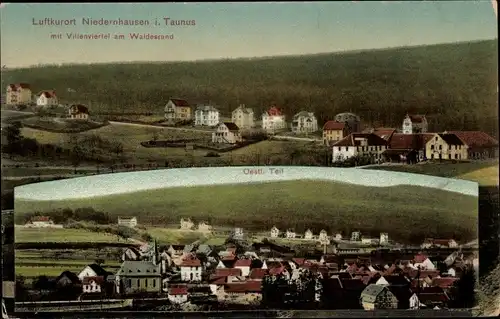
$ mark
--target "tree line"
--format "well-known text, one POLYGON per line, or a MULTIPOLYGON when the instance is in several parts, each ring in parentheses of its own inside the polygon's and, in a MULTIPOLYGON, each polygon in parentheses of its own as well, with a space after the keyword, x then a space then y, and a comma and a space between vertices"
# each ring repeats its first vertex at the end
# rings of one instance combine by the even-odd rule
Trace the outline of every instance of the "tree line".
POLYGON ((52 88, 59 92, 60 99, 91 105, 91 111, 124 114, 134 112, 161 113, 169 97, 186 98, 191 104, 202 103, 214 103, 226 117, 241 103, 253 108, 257 116, 274 104, 282 108, 288 118, 301 110, 314 111, 321 125, 338 113, 348 111, 356 112, 366 123, 376 126, 399 127, 406 113, 425 113, 430 121, 429 129, 434 131, 455 130, 482 130, 491 134, 498 133, 497 112, 498 107, 496 74, 497 64, 497 40, 448 44, 337 54, 328 54, 258 59, 157 63, 134 63, 46 66, 30 68, 7 70, 4 77, 12 81, 29 82, 34 88, 52 88), (74 89, 68 91, 68 85, 74 89))

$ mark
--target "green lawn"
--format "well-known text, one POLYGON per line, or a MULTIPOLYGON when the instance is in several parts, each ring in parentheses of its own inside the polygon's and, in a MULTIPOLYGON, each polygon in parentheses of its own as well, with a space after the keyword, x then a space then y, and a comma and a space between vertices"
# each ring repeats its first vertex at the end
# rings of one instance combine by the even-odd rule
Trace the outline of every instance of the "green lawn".
POLYGON ((49 211, 58 208, 67 208, 92 207, 97 210, 106 212, 113 216, 121 215, 140 216, 142 224, 167 225, 178 222, 181 217, 191 217, 196 222, 204 220, 215 226, 239 226, 260 231, 268 229, 275 225, 281 229, 291 227, 300 232, 306 228, 348 232, 357 229, 375 234, 380 231, 389 231, 391 236, 409 238, 415 236, 451 236, 476 238, 477 216, 477 197, 435 189, 413 186, 379 187, 370 187, 336 182, 303 180, 301 181, 173 188, 76 200, 52 201, 15 201, 17 214, 29 213, 34 210, 49 211))
POLYGON ((181 244, 189 244, 197 240, 204 240, 210 237, 210 235, 206 235, 200 232, 194 231, 185 231, 178 229, 172 229, 156 227, 147 228, 147 232, 153 237, 158 240, 159 244, 160 243, 174 244, 172 243, 181 244))
POLYGON ((26 242, 126 242, 125 240, 117 236, 111 234, 99 232, 93 232, 82 229, 73 229, 41 228, 28 228, 18 227, 15 231, 15 241, 19 243, 26 242))
POLYGON ((376 166, 371 166, 366 169, 382 170, 403 172, 430 175, 443 177, 456 178, 473 181, 485 186, 491 186, 498 185, 498 160, 492 160, 488 161, 477 161, 462 163, 449 163, 445 162, 441 163, 436 162, 413 165, 376 166))
POLYGON ((44 276, 51 277, 55 277, 59 276, 62 272, 67 271, 78 272, 82 271, 84 267, 76 266, 72 268, 64 267, 52 266, 42 267, 20 266, 16 265, 16 276, 33 277, 44 276))

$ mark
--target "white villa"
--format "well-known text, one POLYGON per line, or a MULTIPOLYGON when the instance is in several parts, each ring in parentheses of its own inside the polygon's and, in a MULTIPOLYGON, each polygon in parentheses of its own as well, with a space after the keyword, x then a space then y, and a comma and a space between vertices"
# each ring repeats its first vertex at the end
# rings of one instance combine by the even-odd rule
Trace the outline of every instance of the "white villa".
POLYGON ((118 220, 118 225, 127 227, 134 228, 137 226, 138 222, 136 217, 130 217, 132 218, 126 217, 119 217, 118 220))
POLYGON ((276 238, 278 237, 280 232, 278 228, 274 226, 271 230, 270 233, 270 237, 272 238, 276 238))
POLYGON ((43 107, 50 106, 54 106, 58 105, 58 99, 55 93, 55 91, 51 90, 47 91, 38 92, 36 102, 37 106, 43 107))
POLYGON ((380 233, 380 237, 379 242, 380 245, 385 245, 389 243, 389 237, 388 233, 380 233))
POLYGON ((189 282, 198 281, 198 282, 202 280, 202 268, 201 261, 193 255, 189 255, 184 258, 180 264, 180 268, 181 280, 189 282))
POLYGON ((200 126, 211 126, 209 127, 215 126, 220 123, 219 122, 219 110, 218 110, 214 107, 210 105, 201 105, 203 106, 198 106, 195 112, 195 125, 200 126))
POLYGON ((312 240, 314 237, 313 232, 309 229, 307 229, 304 235, 304 239, 308 240, 312 240))
POLYGON ((235 144, 243 141, 239 127, 235 124, 231 122, 226 122, 218 124, 216 131, 212 133, 212 143, 218 143, 235 144))
POLYGON ((202 222, 198 224, 198 231, 205 232, 211 232, 212 230, 212 225, 211 227, 208 223, 202 222))
POLYGON ((242 129, 246 129, 254 127, 254 113, 252 109, 250 108, 246 108, 245 104, 242 104, 232 112, 232 122, 242 129))
POLYGON ((274 106, 262 114, 262 128, 267 131, 273 133, 274 133, 278 130, 281 130, 286 128, 285 114, 282 114, 281 110, 274 106))
POLYGON ((7 86, 6 93, 6 105, 12 105, 27 104, 32 102, 32 92, 29 84, 25 83, 19 83, 15 84, 11 84, 7 86))
POLYGON ((292 230, 290 230, 290 229, 286 231, 286 238, 292 238, 292 239, 296 237, 296 233, 292 230))
POLYGON ((328 235, 326 231, 325 230, 321 230, 318 238, 319 241, 324 241, 328 240, 328 235))
POLYGON ((292 132, 297 134, 304 133, 310 133, 318 131, 318 125, 317 120, 313 112, 301 111, 294 116, 292 121, 291 128, 292 132))
POLYGON ((190 230, 194 227, 194 223, 188 218, 189 219, 185 219, 181 218, 180 223, 180 228, 183 230, 190 230))

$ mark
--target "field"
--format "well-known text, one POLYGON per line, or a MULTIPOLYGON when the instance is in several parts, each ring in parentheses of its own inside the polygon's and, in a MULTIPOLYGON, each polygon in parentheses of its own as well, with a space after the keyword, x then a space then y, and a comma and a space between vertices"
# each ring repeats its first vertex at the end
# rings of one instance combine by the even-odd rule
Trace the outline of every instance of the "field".
POLYGON ((3 73, 1 86, 6 88, 7 82, 29 82, 35 91, 50 87, 59 92, 60 101, 89 101, 91 113, 110 112, 138 112, 161 113, 167 100, 171 97, 185 98, 189 101, 214 101, 224 116, 229 116, 239 102, 253 108, 258 115, 273 102, 284 108, 288 118, 308 105, 308 110, 316 113, 321 125, 336 114, 350 110, 358 114, 367 122, 378 126, 395 127, 401 125, 401 120, 407 112, 425 113, 430 121, 429 130, 472 130, 481 129, 491 134, 496 134, 498 124, 497 83, 496 78, 498 45, 496 40, 483 41, 376 50, 296 56, 208 61, 152 63, 127 63, 84 65, 45 66, 7 70, 3 73), (74 88, 77 92, 67 92, 68 87, 74 88))
POLYGON ((19 243, 26 242, 126 242, 125 240, 117 236, 111 234, 100 232, 93 232, 82 229, 73 229, 41 228, 32 228, 16 227, 15 232, 15 241, 19 243))
POLYGON ((47 130, 51 132, 74 133, 79 133, 90 130, 102 127, 106 125, 105 123, 101 122, 90 121, 72 120, 68 120, 63 118, 43 117, 32 117, 22 120, 22 124, 26 127, 31 127, 35 129, 47 130))
POLYGON ((436 162, 432 163, 423 163, 416 165, 372 166, 366 168, 371 169, 403 172, 445 177, 462 179, 477 182, 482 186, 494 186, 499 184, 498 180, 499 172, 499 164, 498 160, 489 160, 487 161, 477 161, 465 163, 449 163, 445 162, 441 163, 436 162))
POLYGON ((68 208, 91 207, 97 210, 106 212, 113 216, 121 215, 140 216, 141 224, 164 225, 177 223, 181 217, 191 217, 196 222, 204 220, 213 225, 232 227, 238 225, 250 229, 262 231, 275 225, 280 228, 291 227, 302 233, 306 228, 348 232, 356 228, 366 232, 375 234, 382 230, 391 232, 391 236, 407 240, 414 237, 450 236, 476 238, 477 216, 477 198, 435 189, 411 186, 383 187, 370 187, 332 182, 301 180, 303 181, 172 188, 78 200, 42 201, 16 200, 16 213, 20 215, 36 211, 48 211, 59 208, 68 208))

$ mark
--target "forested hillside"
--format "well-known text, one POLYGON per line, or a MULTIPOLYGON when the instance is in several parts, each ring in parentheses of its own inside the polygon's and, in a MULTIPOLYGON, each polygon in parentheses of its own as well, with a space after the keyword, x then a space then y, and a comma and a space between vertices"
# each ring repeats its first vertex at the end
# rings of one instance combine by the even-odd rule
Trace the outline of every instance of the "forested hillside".
POLYGON ((168 97, 180 97, 195 102, 213 102, 227 115, 241 102, 254 108, 258 114, 273 102, 284 108, 288 116, 302 109, 315 111, 321 124, 339 112, 350 110, 359 114, 367 124, 399 127, 406 112, 427 113, 431 130, 472 130, 479 129, 496 134, 498 123, 497 73, 497 40, 484 41, 368 51, 284 57, 188 62, 154 63, 130 63, 48 66, 3 71, 2 82, 3 89, 10 82, 29 82, 36 91, 44 89, 56 89, 62 101, 71 102, 91 103, 91 112, 161 112, 168 97))

